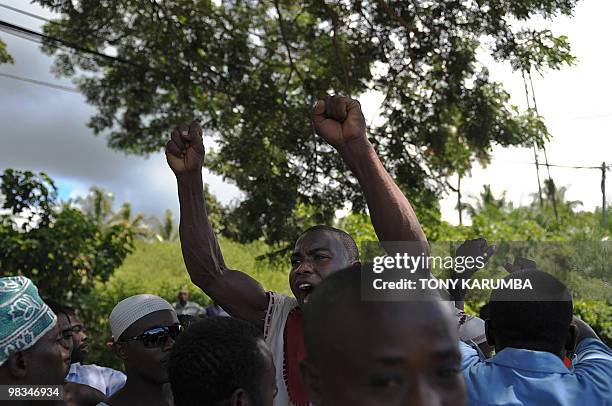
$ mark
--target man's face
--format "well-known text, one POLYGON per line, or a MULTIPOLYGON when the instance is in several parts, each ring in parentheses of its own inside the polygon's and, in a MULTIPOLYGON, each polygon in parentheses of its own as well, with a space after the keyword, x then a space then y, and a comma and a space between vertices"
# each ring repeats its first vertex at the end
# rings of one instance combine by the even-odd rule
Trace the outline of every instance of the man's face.
POLYGON ((300 237, 296 242, 294 250, 291 258, 292 269, 289 276, 291 289, 299 304, 302 305, 307 301, 309 296, 317 285, 330 274, 351 265, 348 258, 347 250, 340 240, 331 232, 324 230, 314 230, 300 237))
POLYGON ((69 319, 73 335, 72 338, 73 342, 72 363, 83 362, 84 359, 89 350, 88 343, 88 337, 86 333, 86 329, 80 319, 74 314, 69 314, 69 319))
POLYGON ((65 315, 59 314, 57 324, 42 337, 39 340, 34 346, 24 352, 24 356, 28 366, 29 381, 34 384, 55 385, 62 385, 69 369, 72 345, 72 339, 69 335, 67 338, 65 332, 69 327, 68 319, 65 315))
MULTIPOLYGON (((150 348, 146 348, 142 340, 138 340, 116 343, 124 347, 124 359, 129 373, 136 373, 146 380, 152 382, 159 384, 163 384, 169 382, 168 377, 167 366, 171 350, 174 344, 174 340, 169 336, 162 345, 150 348)), ((173 326, 179 324, 176 314, 168 310, 162 310, 150 314, 140 319, 130 326, 121 336, 123 338, 135 337, 144 333, 157 327, 173 326)))
POLYGON ((264 355, 266 366, 261 378, 261 387, 260 392, 262 397, 261 402, 261 406, 272 406, 273 402, 278 390, 276 383, 276 372, 271 352, 263 340, 259 340, 259 345, 260 349, 264 355))
POLYGON ((464 405, 466 396, 464 380, 460 372, 460 355, 457 344, 456 328, 446 315, 432 303, 414 302, 373 303, 367 309, 361 308, 355 313, 346 312, 346 317, 339 321, 324 341, 327 345, 316 358, 308 361, 318 377, 319 387, 313 396, 318 405, 354 406, 443 405, 464 405))
POLYGON ((183 303, 188 301, 189 295, 190 294, 186 291, 180 291, 178 295, 178 297, 179 301, 183 303))

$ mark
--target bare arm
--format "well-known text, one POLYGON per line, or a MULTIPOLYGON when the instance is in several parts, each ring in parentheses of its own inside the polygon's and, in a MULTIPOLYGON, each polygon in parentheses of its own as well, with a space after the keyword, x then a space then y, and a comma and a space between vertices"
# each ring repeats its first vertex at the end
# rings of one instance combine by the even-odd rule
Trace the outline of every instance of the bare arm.
POLYGON ((251 322, 262 328, 268 301, 265 291, 257 281, 242 272, 228 269, 225 264, 220 248, 208 218, 204 196, 201 171, 204 155, 201 127, 195 122, 188 126, 180 126, 172 133, 172 137, 166 147, 167 161, 177 177, 180 211, 180 225, 179 229, 183 259, 192 281, 231 315, 251 322))
POLYGON ((357 179, 365 195, 373 225, 380 241, 418 241, 427 251, 427 239, 411 205, 382 164, 366 135, 366 127, 365 120, 358 101, 347 97, 338 97, 334 96, 318 101, 313 108, 313 120, 317 133, 321 136, 339 152, 345 163, 357 179))

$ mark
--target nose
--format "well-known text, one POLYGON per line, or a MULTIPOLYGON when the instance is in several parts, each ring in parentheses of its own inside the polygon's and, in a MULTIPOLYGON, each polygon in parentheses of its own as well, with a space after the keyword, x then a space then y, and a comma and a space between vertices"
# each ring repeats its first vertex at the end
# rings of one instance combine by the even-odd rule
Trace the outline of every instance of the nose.
POLYGON ((409 392, 403 404, 407 406, 441 406, 442 404, 440 397, 437 391, 424 379, 419 379, 414 385, 409 392))
POLYGON ((313 272, 313 268, 310 262, 310 261, 305 260, 301 262, 300 263, 298 267, 297 266, 296 273, 298 274, 307 273, 311 273, 313 272))
POLYGON ((172 348, 175 342, 175 341, 172 337, 168 336, 165 341, 163 347, 162 346, 163 351, 170 351, 172 348))

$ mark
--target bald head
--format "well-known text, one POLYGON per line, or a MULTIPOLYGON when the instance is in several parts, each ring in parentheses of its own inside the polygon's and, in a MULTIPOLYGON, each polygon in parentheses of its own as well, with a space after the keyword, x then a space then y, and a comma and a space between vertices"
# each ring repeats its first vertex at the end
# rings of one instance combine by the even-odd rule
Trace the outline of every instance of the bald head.
POLYGON ((311 299, 304 309, 304 328, 308 359, 303 365, 302 372, 316 404, 355 405, 436 404, 461 404, 465 396, 465 390, 459 371, 460 356, 458 351, 457 329, 448 309, 442 302, 419 300, 400 302, 361 302, 360 266, 356 265, 329 276, 313 293, 311 299))

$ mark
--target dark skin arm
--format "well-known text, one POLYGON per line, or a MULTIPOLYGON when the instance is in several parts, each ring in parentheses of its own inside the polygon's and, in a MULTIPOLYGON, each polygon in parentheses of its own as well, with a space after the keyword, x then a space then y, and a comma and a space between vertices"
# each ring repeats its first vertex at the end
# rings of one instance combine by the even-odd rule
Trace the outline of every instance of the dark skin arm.
POLYGON ((312 111, 312 118, 316 132, 327 142, 336 149, 349 169, 357 179, 365 196, 373 226, 380 241, 414 241, 419 242, 422 249, 427 250, 427 240, 411 205, 382 164, 366 134, 366 123, 358 101, 347 97, 333 96, 317 102, 312 111))
POLYGON ((205 153, 202 138, 202 130, 198 123, 194 122, 188 127, 182 124, 172 132, 171 139, 166 146, 167 161, 177 178, 180 207, 180 222, 179 231, 184 261, 192 281, 232 316, 246 320, 262 328, 268 301, 267 296, 262 286, 254 279, 243 272, 227 269, 217 240, 208 218, 203 190, 202 166, 205 153))

